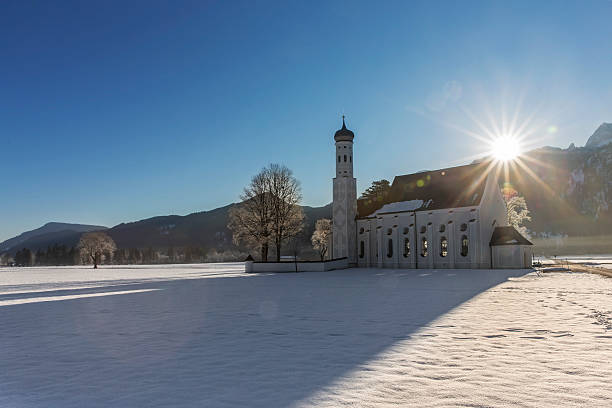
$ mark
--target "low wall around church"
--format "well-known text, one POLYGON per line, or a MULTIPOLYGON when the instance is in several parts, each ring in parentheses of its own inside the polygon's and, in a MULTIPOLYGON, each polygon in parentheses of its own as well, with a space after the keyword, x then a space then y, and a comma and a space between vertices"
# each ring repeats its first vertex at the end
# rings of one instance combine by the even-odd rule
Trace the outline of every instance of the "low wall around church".
POLYGON ((249 273, 272 272, 322 272, 340 269, 344 269, 348 268, 348 258, 340 258, 336 259, 323 261, 301 261, 295 262, 291 261, 271 262, 267 262, 245 261, 245 272, 249 273))

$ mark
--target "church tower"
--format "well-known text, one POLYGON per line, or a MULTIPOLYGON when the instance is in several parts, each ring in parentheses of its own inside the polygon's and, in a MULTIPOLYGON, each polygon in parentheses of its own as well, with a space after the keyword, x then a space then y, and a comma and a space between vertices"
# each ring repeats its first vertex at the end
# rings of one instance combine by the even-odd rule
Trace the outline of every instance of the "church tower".
POLYGON ((335 142, 335 151, 336 173, 333 179, 333 205, 332 220, 333 224, 332 233, 332 255, 334 259, 346 257, 348 258, 349 265, 355 265, 357 261, 356 256, 356 209, 357 205, 356 198, 356 180, 353 176, 353 145, 354 133, 346 128, 344 115, 343 120, 342 128, 336 132, 334 136, 335 142))

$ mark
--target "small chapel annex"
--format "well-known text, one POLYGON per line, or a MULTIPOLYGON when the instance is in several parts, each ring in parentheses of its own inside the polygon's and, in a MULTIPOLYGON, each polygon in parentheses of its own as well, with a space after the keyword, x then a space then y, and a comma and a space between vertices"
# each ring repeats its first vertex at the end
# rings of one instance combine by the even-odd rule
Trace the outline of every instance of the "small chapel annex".
POLYGON ((353 147, 354 133, 347 128, 343 117, 342 128, 334 134, 336 173, 333 179, 333 214, 331 252, 334 259, 347 257, 349 266, 388 268, 448 269, 457 268, 530 268, 532 263, 532 244, 508 224, 505 202, 502 197, 495 171, 487 171, 488 162, 398 176, 394 178, 389 194, 380 200, 357 199, 356 180, 353 175, 353 147))

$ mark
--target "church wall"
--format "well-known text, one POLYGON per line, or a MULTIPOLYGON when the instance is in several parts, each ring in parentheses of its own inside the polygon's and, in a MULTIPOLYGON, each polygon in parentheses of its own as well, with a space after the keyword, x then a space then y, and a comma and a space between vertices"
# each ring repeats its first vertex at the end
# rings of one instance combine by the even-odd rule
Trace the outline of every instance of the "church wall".
POLYGON ((482 268, 491 268, 491 256, 492 258, 491 248, 488 246, 494 230, 498 226, 508 226, 506 205, 499 188, 497 176, 492 172, 487 179, 485 189, 480 208, 481 217, 480 232, 482 239, 482 244, 486 247, 479 261, 482 268))
POLYGON ((415 233, 416 229, 414 213, 400 213, 398 217, 399 220, 397 244, 398 249, 397 253, 398 259, 398 267, 403 268, 416 268, 416 250, 415 233), (408 246, 406 249, 406 240, 408 240, 408 246))
POLYGON ((421 269, 474 268, 489 267, 482 262, 485 255, 490 257, 488 245, 489 238, 482 239, 480 229, 480 209, 476 207, 438 210, 427 212, 412 212, 381 214, 374 218, 357 220, 356 246, 359 265, 384 268, 417 268, 421 269), (464 236, 467 240, 467 254, 461 246, 464 236), (443 238, 446 242, 447 246, 444 257, 442 252, 443 238), (406 239, 409 244, 409 250, 404 257, 406 239), (424 251, 424 238, 427 243, 427 251, 424 251), (364 245, 362 258, 361 245, 362 240, 364 245), (392 242, 390 251, 389 240, 392 242))

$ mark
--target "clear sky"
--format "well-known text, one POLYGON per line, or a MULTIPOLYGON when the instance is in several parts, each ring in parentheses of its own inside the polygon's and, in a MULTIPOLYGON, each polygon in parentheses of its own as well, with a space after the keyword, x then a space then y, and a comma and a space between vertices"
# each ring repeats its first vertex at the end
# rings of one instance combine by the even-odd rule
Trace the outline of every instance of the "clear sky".
POLYGON ((423 1, 278 1, 74 1, 16 1, 0 3, 0 241, 50 221, 111 225, 158 215, 182 214, 210 209, 237 201, 242 188, 259 169, 273 161, 289 166, 303 185, 303 204, 317 206, 330 203, 334 162, 333 134, 341 125, 340 114, 346 114, 348 127, 355 131, 355 172, 360 193, 375 179, 467 163, 488 148, 472 135, 513 122, 526 125, 528 147, 582 145, 602 121, 612 122, 612 1, 423 1))

